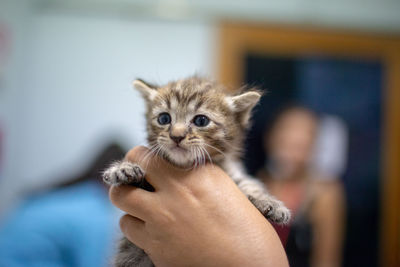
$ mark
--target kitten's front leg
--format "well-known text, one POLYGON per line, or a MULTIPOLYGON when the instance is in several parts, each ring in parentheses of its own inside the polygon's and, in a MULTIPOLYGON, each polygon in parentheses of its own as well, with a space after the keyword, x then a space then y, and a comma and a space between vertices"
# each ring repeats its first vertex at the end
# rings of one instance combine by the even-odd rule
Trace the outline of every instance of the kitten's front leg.
POLYGON ((253 204, 265 217, 273 222, 280 224, 287 224, 290 220, 291 216, 290 211, 283 203, 274 197, 267 193, 261 197, 254 197, 249 194, 248 198, 253 204))
POLYGON ((103 174, 103 181, 108 184, 111 185, 134 184, 138 185, 142 183, 144 179, 145 174, 141 167, 137 164, 126 161, 120 161, 112 164, 103 174))
POLYGON ((234 179, 240 189, 248 198, 259 211, 268 219, 276 223, 283 224, 287 224, 291 217, 289 209, 287 209, 283 203, 272 196, 264 189, 264 185, 256 179, 244 176, 244 177, 234 179))

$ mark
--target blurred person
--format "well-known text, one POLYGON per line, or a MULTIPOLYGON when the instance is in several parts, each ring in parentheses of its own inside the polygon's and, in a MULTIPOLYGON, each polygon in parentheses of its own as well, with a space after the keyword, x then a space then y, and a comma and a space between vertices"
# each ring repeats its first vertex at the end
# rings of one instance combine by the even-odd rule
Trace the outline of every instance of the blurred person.
POLYGON ((61 266, 108 266, 111 261, 114 241, 118 232, 118 210, 110 204, 108 197, 108 190, 99 177, 104 169, 113 161, 123 158, 125 151, 117 144, 111 142, 97 157, 88 169, 81 175, 65 182, 48 191, 30 196, 0 224, 0 265, 9 267, 28 266, 54 267, 61 266))
POLYGON ((341 183, 337 179, 322 177, 326 174, 317 173, 311 165, 319 127, 316 115, 308 109, 298 106, 294 106, 283 111, 276 119, 269 133, 264 135, 264 147, 268 154, 266 166, 258 172, 258 176, 266 185, 273 195, 284 202, 287 207, 292 211, 293 217, 290 224, 284 227, 276 226, 278 233, 285 244, 290 266, 336 267, 341 265, 345 209, 344 195, 341 183))

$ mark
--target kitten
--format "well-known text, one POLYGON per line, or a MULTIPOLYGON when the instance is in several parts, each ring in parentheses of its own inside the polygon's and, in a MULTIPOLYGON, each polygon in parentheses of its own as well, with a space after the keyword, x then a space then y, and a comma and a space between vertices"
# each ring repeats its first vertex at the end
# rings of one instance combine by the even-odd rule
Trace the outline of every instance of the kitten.
MULTIPOLYGON (((197 77, 191 77, 186 79, 179 80, 160 87, 151 85, 141 80, 134 81, 134 86, 143 96, 147 105, 147 123, 148 141, 151 151, 156 152, 173 165, 183 168, 190 168, 209 161, 221 167, 231 177, 241 190, 266 218, 274 222, 283 224, 288 222, 290 218, 290 212, 280 201, 268 194, 262 183, 246 174, 240 160, 241 150, 252 109, 261 97, 260 91, 251 90, 231 96, 222 85, 209 80, 197 77)), ((143 168, 137 164, 126 161, 122 161, 114 164, 103 173, 103 180, 110 185, 133 184, 138 185, 143 183, 145 175, 143 168)), ((153 266, 152 262, 144 252, 124 238, 120 246, 120 251, 116 258, 116 266, 153 266)))

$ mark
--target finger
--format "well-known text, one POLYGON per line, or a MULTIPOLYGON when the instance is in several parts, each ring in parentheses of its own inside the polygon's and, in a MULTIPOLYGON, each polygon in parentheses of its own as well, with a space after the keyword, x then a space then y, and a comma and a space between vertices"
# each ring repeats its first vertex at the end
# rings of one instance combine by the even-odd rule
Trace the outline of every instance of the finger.
POLYGON ((163 184, 164 178, 168 175, 174 172, 174 167, 172 166, 163 159, 155 155, 147 148, 143 146, 139 146, 134 148, 128 152, 125 158, 129 161, 139 164, 145 171, 146 175, 146 180, 157 190, 157 186, 163 184))
POLYGON ((111 201, 115 206, 131 215, 139 218, 143 220, 146 220, 152 217, 152 211, 155 210, 155 194, 137 187, 126 185, 122 185, 120 186, 112 186, 109 191, 109 197, 111 201))
POLYGON ((140 248, 144 249, 146 238, 146 232, 145 225, 144 221, 141 220, 135 217, 126 214, 120 218, 120 227, 122 232, 126 238, 140 248))

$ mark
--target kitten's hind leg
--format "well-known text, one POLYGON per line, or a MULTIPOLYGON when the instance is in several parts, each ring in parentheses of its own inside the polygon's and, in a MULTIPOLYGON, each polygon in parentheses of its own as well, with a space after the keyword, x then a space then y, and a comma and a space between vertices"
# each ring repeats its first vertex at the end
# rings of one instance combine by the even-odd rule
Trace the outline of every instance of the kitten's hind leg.
POLYGON ((103 174, 103 181, 109 185, 136 184, 140 184, 143 182, 145 174, 141 167, 137 164, 126 161, 119 161, 111 165, 103 174))
POLYGON ((273 222, 281 224, 285 224, 289 222, 290 218, 290 212, 281 201, 272 196, 264 189, 264 185, 260 182, 253 178, 248 177, 240 179, 234 179, 240 189, 248 198, 259 211, 268 219, 273 222))

